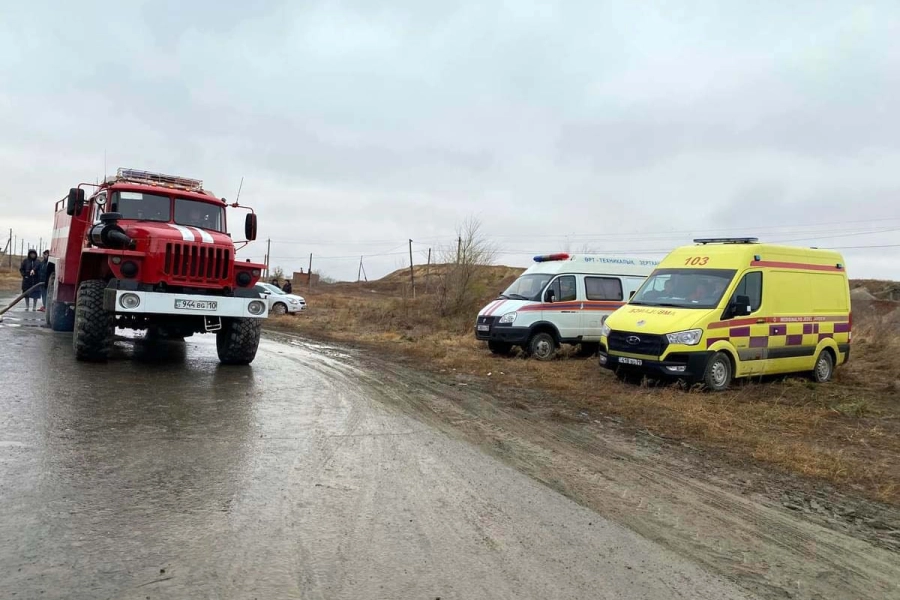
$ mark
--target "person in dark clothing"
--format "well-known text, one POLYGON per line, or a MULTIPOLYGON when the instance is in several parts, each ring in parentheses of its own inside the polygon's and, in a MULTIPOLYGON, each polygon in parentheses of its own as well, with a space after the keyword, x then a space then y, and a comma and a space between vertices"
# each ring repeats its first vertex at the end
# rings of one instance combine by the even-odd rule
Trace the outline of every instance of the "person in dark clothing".
MULTIPOLYGON (((38 259, 36 250, 30 249, 27 256, 22 262, 20 269, 20 273, 22 277, 22 292, 25 292, 40 282, 40 262, 38 259)), ((26 305, 25 310, 29 310, 33 300, 32 312, 37 310, 37 300, 41 294, 40 289, 35 289, 28 294, 25 298, 26 305)))
POLYGON ((286 281, 282 289, 285 293, 290 294, 292 293, 292 285, 290 280, 286 280, 286 281))
POLYGON ((50 263, 49 264, 50 250, 44 250, 40 264, 39 279, 44 285, 40 289, 42 305, 39 311, 45 311, 47 304, 47 287, 50 263))

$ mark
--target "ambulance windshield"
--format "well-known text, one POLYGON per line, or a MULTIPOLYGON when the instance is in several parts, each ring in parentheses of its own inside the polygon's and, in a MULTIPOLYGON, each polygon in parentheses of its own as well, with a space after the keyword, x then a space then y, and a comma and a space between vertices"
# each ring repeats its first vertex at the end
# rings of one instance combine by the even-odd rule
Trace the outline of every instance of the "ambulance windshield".
POLYGON ((549 274, 528 274, 520 277, 508 288, 499 296, 511 299, 540 301, 540 294, 553 276, 549 274))
POLYGON ((717 307, 724 293, 735 276, 736 270, 714 269, 657 269, 646 281, 628 304, 635 305, 686 308, 703 308, 708 309, 717 307))

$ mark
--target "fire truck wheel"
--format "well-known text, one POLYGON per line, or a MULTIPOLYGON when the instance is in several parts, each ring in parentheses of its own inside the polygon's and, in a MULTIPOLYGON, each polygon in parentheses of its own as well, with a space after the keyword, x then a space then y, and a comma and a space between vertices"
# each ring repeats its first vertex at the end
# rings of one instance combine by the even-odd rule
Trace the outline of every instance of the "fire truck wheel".
POLYGON ((74 328, 74 313, 65 302, 55 301, 56 293, 56 282, 55 273, 51 273, 48 280, 47 287, 47 299, 48 305, 45 311, 46 324, 54 331, 61 332, 71 332, 74 328))
POLYGON ((249 318, 223 319, 222 328, 216 333, 216 342, 219 359, 223 364, 234 365, 246 365, 252 362, 255 357, 259 343, 262 323, 261 319, 249 318))
POLYGON ((113 339, 115 327, 114 314, 104 309, 103 304, 104 290, 107 284, 102 280, 88 280, 81 283, 77 291, 73 341, 76 359, 88 361, 102 361, 107 360, 113 339))

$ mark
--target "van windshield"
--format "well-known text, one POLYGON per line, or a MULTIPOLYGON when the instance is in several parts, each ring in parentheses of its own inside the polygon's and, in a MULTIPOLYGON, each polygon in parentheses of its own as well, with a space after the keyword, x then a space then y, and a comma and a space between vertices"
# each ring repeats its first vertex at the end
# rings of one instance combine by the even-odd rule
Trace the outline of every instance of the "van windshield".
POLYGON ((528 300, 539 301, 541 293, 553 276, 549 274, 528 274, 520 277, 508 288, 499 296, 511 299, 528 300))
POLYGON ((724 293, 735 276, 736 270, 714 269, 657 269, 645 282, 628 304, 635 305, 685 308, 714 308, 718 306, 724 293))

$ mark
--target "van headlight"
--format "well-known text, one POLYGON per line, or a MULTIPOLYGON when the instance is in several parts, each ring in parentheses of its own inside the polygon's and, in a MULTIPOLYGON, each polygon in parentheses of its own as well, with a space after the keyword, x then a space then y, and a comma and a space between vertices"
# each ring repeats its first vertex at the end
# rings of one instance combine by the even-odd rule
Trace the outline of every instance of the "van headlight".
POLYGON ((691 346, 696 345, 700 342, 703 333, 703 329, 694 329, 685 331, 667 334, 667 339, 670 344, 674 344, 691 346))
POLYGON ((603 337, 607 337, 609 336, 611 332, 611 328, 607 325, 605 321, 601 324, 600 331, 600 336, 603 337))
POLYGON ((509 313, 504 314, 499 320, 499 324, 510 324, 514 322, 517 317, 517 312, 514 311, 509 313))

